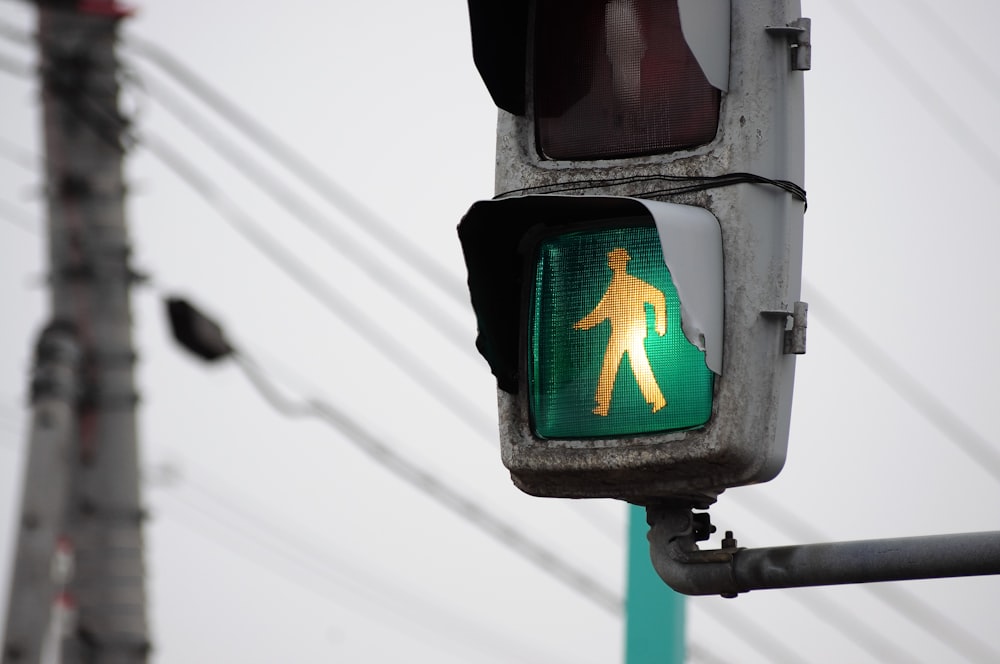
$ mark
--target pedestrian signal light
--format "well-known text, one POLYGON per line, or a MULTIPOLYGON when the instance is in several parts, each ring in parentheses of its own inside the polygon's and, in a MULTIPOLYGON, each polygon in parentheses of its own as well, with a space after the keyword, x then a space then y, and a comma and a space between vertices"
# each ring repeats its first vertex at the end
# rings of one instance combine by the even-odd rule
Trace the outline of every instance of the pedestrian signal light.
POLYGON ((642 504, 671 500, 706 507, 726 488, 768 481, 782 469, 788 441, 796 355, 805 353, 806 305, 800 301, 804 202, 803 75, 811 59, 810 20, 801 16, 800 0, 468 0, 474 62, 498 108, 495 199, 475 203, 458 226, 478 328, 477 346, 496 378, 501 457, 517 487, 532 495, 577 498, 613 497, 642 504))
POLYGON ((713 374, 706 365, 705 354, 685 337, 681 323, 681 305, 676 287, 664 257, 656 227, 651 224, 564 233, 541 241, 535 254, 528 326, 528 387, 534 432, 543 439, 611 437, 689 429, 704 425, 711 415, 713 374))

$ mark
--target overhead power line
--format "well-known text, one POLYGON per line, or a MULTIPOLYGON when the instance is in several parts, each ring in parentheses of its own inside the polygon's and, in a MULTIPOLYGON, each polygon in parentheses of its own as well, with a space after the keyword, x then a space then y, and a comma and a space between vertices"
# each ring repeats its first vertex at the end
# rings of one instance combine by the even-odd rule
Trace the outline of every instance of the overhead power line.
MULTIPOLYGON (((292 402, 284 398, 247 356, 237 353, 234 357, 241 368, 260 393, 276 410, 289 417, 316 417, 337 429, 382 465, 482 528, 503 544, 514 549, 560 580, 586 595, 592 595, 594 581, 581 577, 580 573, 566 565, 503 522, 494 518, 463 496, 443 484, 434 476, 414 467, 343 414, 327 404, 313 400, 292 402)), ((772 661, 796 661, 776 637, 744 618, 727 612, 720 615, 713 613, 714 618, 742 638, 772 661)), ((840 626, 848 638, 877 655, 898 654, 898 650, 866 629, 858 635, 857 622, 848 620, 835 608, 827 604, 816 608, 817 612, 840 626)), ((617 613, 622 600, 615 598, 616 605, 610 605, 608 591, 602 591, 604 605, 617 613)), ((888 661, 906 661, 902 658, 888 661)))
POLYGON ((996 446, 971 427, 956 413, 944 404, 942 400, 921 385, 915 377, 894 360, 873 340, 828 298, 811 284, 804 282, 810 293, 809 297, 816 305, 812 310, 846 346, 855 355, 865 362, 868 367, 894 391, 952 443, 961 450, 996 481, 1000 484, 1000 453, 996 446))
MULTIPOLYGON (((240 210, 212 184, 208 178, 197 171, 191 162, 183 158, 163 141, 156 141, 147 136, 145 140, 146 146, 198 193, 210 203, 216 211, 240 233, 287 273, 302 287, 324 304, 347 325, 356 328, 367 320, 357 312, 354 316, 344 316, 344 310, 360 311, 327 287, 320 278, 303 267, 298 260, 253 226, 247 215, 240 210)), ((617 529, 580 503, 570 502, 569 507, 604 535, 618 542, 617 529)), ((438 396, 437 400, 453 411, 459 418, 476 428, 476 419, 467 401, 465 409, 456 410, 438 396)), ((405 367, 422 361, 414 359, 404 365, 404 371, 417 381, 421 379, 443 385, 432 373, 422 374, 418 371, 407 371, 405 367)), ((487 443, 495 443, 495 427, 491 423, 477 429, 487 443)), ((364 334, 365 330, 379 329, 368 320, 361 331, 361 337, 371 342, 364 334)), ((136 136, 129 134, 128 139, 129 145, 138 143, 136 136)), ((87 116, 82 118, 90 124, 97 120, 87 116)), ((454 396, 459 394, 453 390, 445 390, 454 396)), ((100 136, 101 127, 93 127, 100 136)), ((400 358, 407 359, 407 354, 399 354, 400 358)))
POLYGON ((790 664, 802 664, 803 658, 801 654, 795 652, 784 644, 781 637, 775 637, 765 630, 760 628, 750 619, 741 612, 730 607, 720 610, 716 606, 716 610, 707 613, 712 619, 725 625, 725 627, 766 657, 766 661, 775 664, 781 663, 790 664))
MULTIPOLYGON (((970 661, 985 664, 1000 661, 1000 652, 981 640, 945 613, 934 608, 899 585, 882 583, 878 584, 859 584, 859 588, 868 593, 913 623, 921 632, 936 639, 970 661)), ((828 539, 822 532, 781 504, 758 491, 749 490, 740 493, 739 500, 743 507, 759 517, 765 515, 768 522, 798 541, 824 541, 828 539)))
MULTIPOLYGON (((970 45, 971 41, 968 37, 960 33, 925 0, 907 0, 899 5, 916 16, 929 32, 942 42, 961 68, 967 69, 983 82, 978 90, 992 94, 995 98, 1000 99, 1000 72, 974 48, 970 45)), ((939 7, 951 7, 942 2, 939 7)))
POLYGON ((19 207, 5 200, 0 199, 0 217, 15 227, 30 235, 36 237, 40 237, 40 231, 38 227, 37 220, 31 215, 27 213, 19 207))
POLYGON ((39 165, 43 160, 30 152, 0 137, 0 154, 4 159, 26 171, 33 174, 37 173, 39 165))
POLYGON ((188 160, 166 143, 147 132, 143 136, 141 144, 179 176, 205 200, 241 235, 321 304, 347 325, 355 330, 360 338, 375 348, 399 369, 437 398, 441 404, 491 444, 495 441, 496 427, 492 420, 483 414, 479 407, 451 384, 440 377, 436 371, 399 343, 399 338, 391 335, 373 321, 367 313, 331 288, 299 259, 260 229, 257 224, 219 189, 188 160))
POLYGON ((33 71, 31 66, 14 59, 9 58, 5 55, 0 54, 0 71, 19 77, 28 76, 32 75, 33 71))
MULTIPOLYGON (((189 473, 182 473, 178 488, 164 491, 165 495, 184 503, 214 523, 280 558, 282 565, 267 564, 266 569, 295 583, 306 590, 353 611, 363 606, 376 607, 380 614, 391 614, 420 629, 407 631, 429 644, 454 650, 460 645, 463 654, 475 653, 479 659, 491 654, 502 661, 525 660, 538 663, 560 661, 550 653, 538 653, 531 645, 521 642, 512 634, 503 634, 438 605, 422 595, 406 590, 372 570, 364 569, 336 554, 303 531, 264 516, 267 510, 229 497, 219 490, 225 483, 206 475, 206 481, 192 479, 189 473), (441 636, 432 643, 424 635, 441 636), (303 572, 309 579, 293 572, 303 572), (318 586, 313 579, 323 581, 318 586), (326 589, 335 585, 336 591, 326 589)), ((212 540, 239 555, 246 556, 246 546, 235 546, 214 527, 209 536, 212 540)))
POLYGON ((995 183, 1000 183, 1000 155, 983 141, 981 133, 971 126, 959 113, 955 111, 935 86, 930 83, 912 63, 912 59, 894 46, 892 42, 853 0, 840 0, 829 5, 848 17, 851 27, 860 34, 864 43, 881 56, 879 60, 886 63, 890 72, 928 112, 935 116, 943 130, 950 135, 958 147, 976 162, 995 183))
POLYGON ((621 613, 623 599, 600 582, 577 570, 513 526, 492 514, 428 472, 423 470, 401 456, 341 410, 321 400, 291 401, 283 397, 253 360, 241 353, 235 353, 234 358, 247 377, 269 404, 285 416, 315 418, 335 429, 378 463, 406 482, 538 567, 604 609, 617 616, 621 613))
POLYGON ((349 234, 341 231, 331 224, 324 214, 313 207, 289 188, 283 185, 253 158, 200 119, 192 108, 161 87, 146 87, 151 96, 249 180, 282 206, 299 222, 319 237, 329 246, 349 260, 392 294, 405 306, 422 318, 462 352, 476 357, 472 331, 463 330, 455 318, 436 303, 411 281, 399 275, 381 255, 368 249, 349 234))
POLYGON ((463 307, 468 306, 469 298, 465 286, 441 267, 440 263, 428 257, 410 240, 389 223, 382 219, 262 124, 256 121, 167 51, 154 44, 133 36, 126 41, 125 46, 156 65, 278 161, 332 205, 338 209, 361 230, 388 248, 395 254, 419 271, 423 276, 463 307))

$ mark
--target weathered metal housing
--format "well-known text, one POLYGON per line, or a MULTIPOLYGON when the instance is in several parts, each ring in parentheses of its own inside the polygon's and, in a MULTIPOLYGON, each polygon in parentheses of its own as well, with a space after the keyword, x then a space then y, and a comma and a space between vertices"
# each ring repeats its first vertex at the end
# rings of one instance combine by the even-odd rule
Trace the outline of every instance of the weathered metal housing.
MULTIPOLYGON (((722 94, 720 127, 714 141, 693 149, 657 155, 593 161, 544 160, 537 149, 532 104, 532 46, 528 31, 524 113, 499 112, 496 159, 496 194, 501 200, 529 188, 541 194, 566 190, 568 184, 587 182, 585 188, 565 192, 587 196, 620 196, 656 199, 706 208, 718 219, 722 230, 725 294, 722 373, 716 379, 712 417, 702 429, 626 438, 545 441, 532 432, 525 381, 525 339, 521 333, 515 384, 497 389, 502 457, 516 485, 529 494, 560 497, 613 497, 644 505, 667 500, 707 507, 724 488, 769 480, 779 472, 785 461, 796 356, 786 352, 785 338, 800 294, 804 203, 779 187, 745 183, 677 195, 648 193, 670 187, 655 177, 700 177, 742 173, 804 185, 803 77, 796 51, 801 44, 776 27, 799 25, 800 9, 798 0, 743 0, 731 4, 728 90, 722 94)), ((804 332, 804 307, 800 307, 797 335, 804 332)), ((702 31, 691 39, 719 39, 702 31)))

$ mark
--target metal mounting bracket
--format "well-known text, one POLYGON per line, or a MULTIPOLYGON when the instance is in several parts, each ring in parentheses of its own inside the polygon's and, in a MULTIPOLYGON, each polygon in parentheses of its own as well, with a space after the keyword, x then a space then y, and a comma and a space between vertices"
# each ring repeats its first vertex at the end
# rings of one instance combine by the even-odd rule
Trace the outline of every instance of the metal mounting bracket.
POLYGON ((783 26, 766 26, 765 31, 774 36, 783 37, 788 41, 791 53, 791 68, 796 71, 806 71, 811 69, 811 18, 800 18, 787 25, 783 26))
POLYGON ((735 538, 729 530, 718 549, 701 550, 697 544, 711 527, 706 513, 694 514, 684 506, 647 506, 651 562, 659 577, 675 591, 690 595, 721 595, 729 598, 754 590, 1000 574, 1000 531, 822 543, 751 549, 739 547, 735 538), (699 525, 694 522, 694 516, 701 518, 699 525))
POLYGON ((804 302, 794 302, 793 311, 777 310, 762 311, 761 315, 769 317, 783 317, 792 321, 791 329, 785 329, 783 353, 801 355, 806 353, 806 339, 808 304, 804 302))

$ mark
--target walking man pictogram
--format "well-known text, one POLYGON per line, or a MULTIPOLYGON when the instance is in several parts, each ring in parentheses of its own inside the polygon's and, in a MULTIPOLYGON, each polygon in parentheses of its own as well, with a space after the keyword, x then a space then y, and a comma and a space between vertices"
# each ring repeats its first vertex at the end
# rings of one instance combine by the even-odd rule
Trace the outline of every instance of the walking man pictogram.
POLYGON ((656 333, 661 336, 666 335, 667 323, 665 297, 657 288, 627 273, 627 264, 631 257, 625 249, 618 247, 608 253, 608 264, 613 274, 610 284, 599 302, 592 311, 572 326, 577 330, 589 330, 605 320, 611 321, 611 333, 605 354, 595 395, 596 406, 592 412, 603 417, 608 415, 614 384, 621 361, 626 352, 634 375, 643 397, 655 413, 666 405, 666 401, 653 374, 644 345, 648 329, 648 324, 645 304, 653 305, 656 333))

